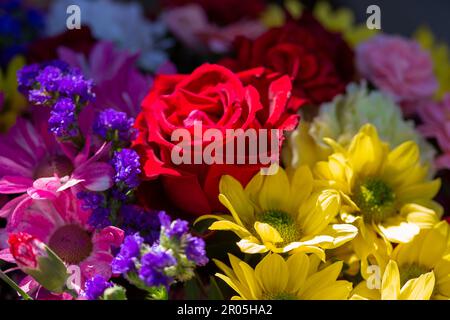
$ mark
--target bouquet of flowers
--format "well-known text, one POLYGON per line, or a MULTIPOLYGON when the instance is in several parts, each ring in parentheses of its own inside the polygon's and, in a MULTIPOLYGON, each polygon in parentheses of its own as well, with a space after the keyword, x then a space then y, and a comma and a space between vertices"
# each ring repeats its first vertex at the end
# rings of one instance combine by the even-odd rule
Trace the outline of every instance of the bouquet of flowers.
POLYGON ((450 207, 450 54, 446 45, 436 41, 428 28, 420 27, 411 39, 356 24, 352 11, 321 1, 311 7, 294 0, 275 2, 259 0, 166 0, 150 2, 104 0, 6 1, 0 3, 0 260, 2 288, 3 299, 102 300, 148 299, 339 300, 343 299, 404 300, 450 299, 450 207), (69 19, 80 23, 69 29, 69 19), (67 9, 75 5, 72 17, 67 9))

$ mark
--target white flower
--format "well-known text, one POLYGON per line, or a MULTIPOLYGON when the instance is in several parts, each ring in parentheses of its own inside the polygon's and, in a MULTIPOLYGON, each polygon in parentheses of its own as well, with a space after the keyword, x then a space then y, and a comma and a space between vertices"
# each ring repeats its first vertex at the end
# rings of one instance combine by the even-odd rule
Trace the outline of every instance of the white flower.
MULTIPOLYGON (((171 40, 164 38, 166 31, 165 25, 160 21, 151 22, 145 18, 141 6, 137 3, 119 3, 112 0, 79 0, 75 3, 80 7, 81 15, 81 24, 89 26, 91 29, 94 37, 98 39, 113 41, 121 47, 131 51, 132 52, 141 52, 139 63, 143 68, 153 71, 166 62, 168 58, 164 50, 171 46, 171 40)), ((57 0, 53 2, 48 14, 46 30, 48 35, 54 35, 66 31, 66 20, 69 16, 66 12, 67 7, 73 4, 73 0, 57 0)))
POLYGON ((435 154, 435 150, 415 129, 414 122, 403 119, 400 107, 389 97, 378 91, 369 91, 365 83, 359 84, 351 83, 347 87, 346 93, 338 96, 332 101, 321 105, 318 114, 311 123, 304 123, 290 136, 289 150, 285 151, 285 162, 294 167, 305 163, 309 164, 327 157, 331 151, 330 147, 322 140, 327 137, 332 139, 343 145, 348 145, 353 137, 364 124, 371 123, 376 127, 381 139, 389 143, 393 148, 408 140, 412 140, 419 145, 423 162, 432 165, 435 154), (311 161, 312 152, 315 156, 311 161))

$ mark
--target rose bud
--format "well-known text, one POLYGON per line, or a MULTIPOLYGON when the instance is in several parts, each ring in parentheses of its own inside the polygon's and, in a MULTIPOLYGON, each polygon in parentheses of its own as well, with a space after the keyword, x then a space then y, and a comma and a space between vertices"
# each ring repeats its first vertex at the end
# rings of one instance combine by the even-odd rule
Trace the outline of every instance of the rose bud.
POLYGON ((32 277, 45 288, 50 291, 56 293, 61 293, 65 291, 67 279, 69 275, 65 265, 61 259, 47 246, 42 242, 30 234, 20 232, 15 234, 10 234, 8 242, 10 246, 10 251, 20 269, 24 272, 32 277))

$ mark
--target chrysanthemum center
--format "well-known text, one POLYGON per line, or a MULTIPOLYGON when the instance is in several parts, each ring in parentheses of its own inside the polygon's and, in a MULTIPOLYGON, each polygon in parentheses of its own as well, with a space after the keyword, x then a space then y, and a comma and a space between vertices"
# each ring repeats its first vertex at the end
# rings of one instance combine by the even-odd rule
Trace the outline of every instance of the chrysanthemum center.
POLYGON ((54 232, 49 241, 49 247, 64 261, 69 264, 78 264, 87 258, 91 254, 93 247, 91 237, 88 232, 77 225, 72 224, 70 225, 66 225, 61 227, 54 232))
POLYGON ((406 264, 408 265, 401 266, 399 271, 400 273, 400 279, 402 287, 407 281, 408 281, 412 279, 417 278, 423 274, 424 274, 430 271, 425 267, 421 266, 417 264, 406 264))
POLYGON ((289 214, 282 211, 278 211, 270 210, 272 211, 267 211, 260 215, 258 220, 269 225, 278 231, 280 235, 283 239, 285 243, 296 241, 300 238, 300 231, 295 221, 289 214))
POLYGON ((59 177, 63 177, 71 174, 74 168, 70 160, 63 156, 54 156, 56 157, 48 158, 44 159, 36 168, 34 174, 34 179, 42 178, 47 177, 53 177, 56 173, 59 177))
POLYGON ((394 205, 395 195, 392 189, 387 184, 380 180, 376 179, 369 179, 355 188, 354 199, 360 210, 365 220, 368 221, 380 222, 387 218, 395 213, 395 209, 394 205))
POLYGON ((290 293, 282 292, 274 294, 267 294, 264 296, 264 300, 298 300, 298 297, 290 293))

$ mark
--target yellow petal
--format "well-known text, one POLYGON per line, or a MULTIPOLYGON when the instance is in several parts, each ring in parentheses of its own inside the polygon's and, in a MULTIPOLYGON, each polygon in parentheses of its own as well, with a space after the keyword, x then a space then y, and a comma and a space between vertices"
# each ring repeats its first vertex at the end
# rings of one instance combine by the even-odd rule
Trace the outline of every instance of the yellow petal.
POLYGON ((226 197, 241 220, 246 224, 250 224, 254 219, 254 209, 250 201, 245 193, 243 188, 239 182, 239 181, 228 175, 224 175, 220 180, 219 189, 221 194, 226 197))
POLYGON ((381 300, 396 300, 399 298, 400 290, 400 276, 398 267, 394 260, 390 260, 386 267, 383 275, 381 291, 381 300))
POLYGON ((254 227, 256 231, 260 237, 263 243, 269 242, 274 243, 279 243, 283 242, 283 240, 279 233, 276 229, 272 227, 268 224, 267 223, 255 222, 254 227))
POLYGON ((288 281, 288 268, 286 263, 280 255, 276 254, 267 254, 263 259, 255 268, 255 274, 259 283, 263 289, 264 292, 268 294, 277 294, 285 291, 286 286, 288 281))
POLYGON ((209 230, 216 230, 231 231, 241 238, 245 238, 251 235, 249 231, 235 223, 229 221, 223 220, 219 221, 217 221, 212 224, 209 228, 209 230))
POLYGON ((435 277, 433 272, 428 272, 430 273, 422 274, 419 278, 409 280, 406 284, 402 287, 400 297, 403 300, 429 300, 433 292, 434 287, 435 283, 435 277))

